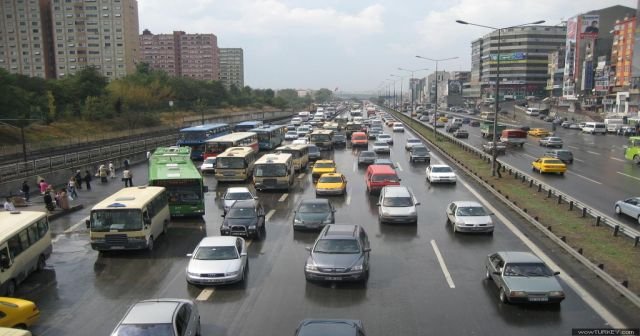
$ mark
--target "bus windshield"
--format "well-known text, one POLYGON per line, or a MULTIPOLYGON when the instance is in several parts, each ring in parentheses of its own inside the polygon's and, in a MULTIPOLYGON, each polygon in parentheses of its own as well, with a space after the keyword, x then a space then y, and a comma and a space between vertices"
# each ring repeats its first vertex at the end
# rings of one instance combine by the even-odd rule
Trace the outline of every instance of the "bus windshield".
POLYGON ((240 157, 218 157, 216 163, 216 168, 219 169, 240 169, 245 168, 245 162, 244 158, 240 157))
POLYGON ((279 150, 279 152, 287 154, 291 154, 294 159, 300 158, 300 151, 294 150, 279 150))
POLYGON ((196 179, 191 180, 187 179, 183 179, 181 180, 158 180, 154 181, 154 186, 162 186, 166 188, 169 196, 169 203, 174 204, 182 204, 186 203, 190 204, 194 203, 197 204, 202 202, 202 189, 200 184, 200 180, 196 179))
POLYGON ((283 164, 260 164, 255 166, 254 175, 257 177, 282 177, 287 176, 287 167, 283 164))
POLYGON ((331 137, 329 135, 325 134, 312 134, 310 138, 311 141, 314 142, 318 141, 322 142, 326 142, 331 141, 331 137))
POLYGON ((108 210, 96 210, 91 212, 91 230, 95 232, 106 232, 114 230, 119 231, 135 231, 142 230, 142 217, 140 209, 110 209, 108 210))

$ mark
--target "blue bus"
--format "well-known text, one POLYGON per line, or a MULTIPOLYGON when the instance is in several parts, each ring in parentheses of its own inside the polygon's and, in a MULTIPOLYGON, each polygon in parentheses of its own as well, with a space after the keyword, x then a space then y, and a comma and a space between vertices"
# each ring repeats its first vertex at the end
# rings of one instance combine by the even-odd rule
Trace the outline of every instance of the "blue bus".
POLYGON ((245 121, 239 123, 234 126, 233 131, 236 132, 248 132, 253 129, 263 126, 263 122, 261 121, 245 121))
POLYGON ((268 125, 250 130, 250 132, 254 132, 258 134, 259 150, 271 150, 279 147, 284 140, 284 136, 286 132, 286 127, 283 125, 268 125))
POLYGON ((215 124, 206 124, 185 128, 180 130, 179 138, 177 142, 177 146, 186 146, 191 147, 191 160, 203 160, 203 154, 205 145, 205 141, 224 135, 231 133, 231 128, 228 124, 220 123, 215 124))

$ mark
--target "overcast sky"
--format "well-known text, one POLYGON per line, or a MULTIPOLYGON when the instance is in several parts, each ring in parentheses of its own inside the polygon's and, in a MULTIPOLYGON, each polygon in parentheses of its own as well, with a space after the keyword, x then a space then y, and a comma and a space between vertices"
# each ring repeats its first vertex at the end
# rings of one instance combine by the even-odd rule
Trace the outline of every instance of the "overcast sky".
POLYGON ((213 33, 217 35, 219 47, 240 47, 244 49, 245 71, 245 84, 255 88, 338 88, 342 91, 374 91, 390 74, 409 75, 396 69, 400 67, 411 69, 434 68, 434 63, 414 58, 419 55, 431 58, 460 57, 455 60, 440 63, 440 68, 449 71, 470 69, 470 42, 490 31, 483 28, 455 24, 456 19, 492 26, 508 26, 545 19, 550 26, 579 13, 619 4, 635 8, 638 0, 489 0, 328 0, 320 1, 298 0, 139 0, 140 30, 149 29, 155 34, 181 30, 190 33, 213 33))

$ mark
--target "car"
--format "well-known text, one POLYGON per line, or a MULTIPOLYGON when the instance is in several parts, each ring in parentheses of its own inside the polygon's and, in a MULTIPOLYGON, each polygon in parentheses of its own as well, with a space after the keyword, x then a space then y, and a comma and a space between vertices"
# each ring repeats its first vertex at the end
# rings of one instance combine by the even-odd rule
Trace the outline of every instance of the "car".
POLYGON ((394 123, 392 127, 394 133, 395 132, 404 132, 404 127, 402 123, 397 122, 395 123, 394 123))
POLYGON ((307 281, 356 281, 367 282, 370 273, 369 256, 371 250, 368 237, 364 229, 360 225, 346 224, 328 224, 320 233, 313 246, 306 247, 309 255, 305 264, 305 277, 307 281))
POLYGON ((216 157, 209 157, 205 159, 200 167, 200 171, 204 174, 209 173, 215 173, 216 161, 216 157))
POLYGON ((551 135, 551 132, 543 128, 534 128, 527 131, 528 135, 539 137, 547 137, 551 135))
POLYGON ((293 140, 291 144, 294 145, 304 145, 309 144, 309 142, 307 138, 300 138, 293 140))
POLYGON ((490 254, 486 257, 485 264, 486 273, 485 275, 486 279, 493 282, 498 289, 499 300, 503 303, 545 303, 558 304, 565 299, 565 294, 560 284, 555 277, 560 272, 554 272, 537 256, 529 252, 505 251, 490 254))
POLYGON ((389 134, 382 133, 378 135, 377 134, 376 141, 383 141, 389 144, 389 145, 393 145, 393 137, 389 134))
POLYGON ((569 121, 564 121, 559 125, 563 128, 568 129, 569 127, 572 123, 569 121))
POLYGON ((339 173, 325 173, 320 176, 315 186, 316 188, 316 195, 342 195, 346 194, 347 181, 344 175, 339 173))
POLYGON ((416 138, 408 138, 406 141, 405 146, 405 150, 409 150, 414 146, 419 145, 423 145, 423 144, 421 140, 416 138))
POLYGON ((399 186, 386 186, 381 189, 379 199, 377 204, 378 208, 378 218, 380 223, 410 223, 417 224, 418 217, 416 207, 419 203, 409 188, 397 185, 399 186))
POLYGON ((528 132, 531 130, 531 127, 527 126, 523 126, 522 125, 514 127, 515 129, 519 129, 523 131, 528 132))
POLYGON ((455 173, 451 167, 447 165, 429 165, 426 169, 426 180, 430 183, 456 183, 457 177, 455 173))
POLYGON ((382 134, 382 130, 377 128, 372 128, 368 130, 368 139, 375 139, 379 136, 378 135, 382 134))
POLYGON ((542 119, 546 122, 553 122, 557 119, 553 116, 546 116, 542 119))
POLYGON ((497 154, 504 154, 506 151, 507 146, 505 143, 497 141, 498 142, 489 141, 491 142, 487 142, 482 145, 482 148, 484 152, 492 154, 495 150, 497 150, 497 154))
POLYGON ((221 215, 224 219, 220 227, 220 234, 223 236, 233 236, 252 237, 258 240, 263 240, 266 235, 265 212, 262 205, 254 200, 237 200, 226 213, 221 215))
POLYGON ((396 165, 390 159, 384 158, 377 158, 373 163, 373 165, 386 165, 392 168, 392 169, 396 169, 396 165))
POLYGON ((544 137, 539 140, 539 144, 540 146, 549 147, 555 147, 562 148, 563 146, 563 142, 561 138, 557 137, 544 137))
POLYGON ((457 138, 469 138, 469 134, 467 130, 462 129, 458 129, 453 132, 453 136, 457 138))
POLYGON ((633 126, 623 126, 619 128, 616 133, 617 135, 628 136, 632 136, 636 135, 636 128, 633 126))
POLYGON ((336 165, 334 161, 332 160, 317 160, 313 166, 312 171, 312 178, 314 181, 318 179, 322 174, 329 173, 335 173, 336 171, 336 165))
POLYGON ((200 318, 198 307, 193 301, 185 299, 163 298, 140 301, 131 306, 125 315, 112 332, 110 336, 151 335, 165 335, 169 336, 190 335, 201 335, 200 318))
POLYGON ((445 128, 445 132, 450 133, 452 133, 458 130, 459 128, 460 127, 456 124, 447 124, 445 128))
POLYGON ((419 121, 426 122, 430 121, 429 120, 429 118, 428 114, 424 114, 419 117, 419 121))
POLYGON ((635 220, 640 224, 640 197, 632 197, 624 200, 620 200, 615 203, 615 212, 619 215, 623 214, 631 217, 635 220))
POLYGON ((375 152, 371 151, 361 151, 358 156, 358 165, 361 165, 368 164, 366 165, 373 164, 377 158, 377 154, 375 152))
POLYGON ((467 117, 466 117, 462 119, 462 124, 469 124, 471 121, 471 119, 467 117))
POLYGON ((237 200, 256 200, 258 199, 253 192, 246 187, 229 187, 226 191, 223 197, 223 210, 225 214, 237 200))
POLYGON ((332 140, 334 148, 335 147, 346 147, 347 139, 346 140, 346 135, 342 134, 334 134, 332 140))
POLYGON ((202 239, 198 244, 192 253, 186 255, 190 258, 186 271, 187 282, 196 285, 215 285, 230 284, 245 281, 247 276, 248 268, 247 246, 245 241, 242 237, 228 236, 209 236, 202 239))
POLYGON ((570 150, 556 149, 554 150, 550 150, 545 152, 544 155, 546 157, 555 158, 560 160, 565 163, 572 164, 574 160, 572 152, 570 150))
POLYGON ((311 133, 312 131, 312 129, 310 127, 306 126, 301 126, 296 129, 296 133, 297 132, 299 138, 304 137, 311 133))
POLYGON ((290 122, 292 125, 299 126, 301 125, 303 121, 302 120, 300 117, 293 117, 290 122))
POLYGON ((306 229, 322 229, 326 225, 335 223, 335 209, 330 201, 325 198, 319 198, 315 199, 305 199, 300 202, 294 211, 293 222, 293 230, 306 229))
POLYGON ((321 152, 317 146, 312 144, 309 144, 307 148, 308 149, 308 153, 309 161, 315 161, 321 158, 321 152))
POLYGON ((426 146, 422 145, 418 145, 412 147, 409 154, 409 161, 412 163, 419 162, 417 161, 422 161, 428 163, 430 162, 430 153, 426 146))
POLYGON ((549 157, 541 157, 532 163, 532 170, 541 173, 539 174, 550 173, 557 173, 563 176, 567 169, 567 168, 565 163, 558 159, 549 157))
POLYGON ((473 127, 479 127, 480 125, 480 121, 476 120, 471 120, 473 121, 470 121, 469 125, 473 127))
POLYGON ((30 327, 39 319, 40 315, 39 309, 35 303, 27 300, 10 297, 0 297, 0 327, 16 328, 21 329, 26 329, 30 327))
POLYGON ((287 131, 287 133, 285 135, 285 140, 294 140, 298 139, 298 132, 294 130, 290 130, 292 131, 287 131))
POLYGON ((390 153, 391 150, 390 147, 388 143, 384 141, 376 140, 373 144, 373 150, 376 154, 383 153, 390 153))
POLYGON ((391 127, 392 127, 393 124, 397 122, 398 121, 392 118, 390 118, 385 122, 386 126, 391 127))
POLYGON ((452 230, 454 233, 459 232, 482 232, 490 234, 493 234, 494 228, 490 213, 486 211, 484 207, 480 203, 473 201, 456 201, 449 204, 446 208, 447 224, 452 226, 452 230))
POLYGON ((295 332, 295 336, 320 336, 333 335, 356 336, 364 336, 366 335, 361 321, 357 320, 331 319, 306 319, 301 321, 295 332))

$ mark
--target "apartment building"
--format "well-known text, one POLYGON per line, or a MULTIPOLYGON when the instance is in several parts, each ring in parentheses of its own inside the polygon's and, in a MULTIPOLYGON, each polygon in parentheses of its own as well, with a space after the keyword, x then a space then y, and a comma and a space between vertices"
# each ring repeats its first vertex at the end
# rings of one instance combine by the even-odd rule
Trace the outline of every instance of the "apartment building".
POLYGON ((224 86, 228 89, 232 84, 239 88, 244 87, 244 71, 243 48, 220 48, 220 80, 224 86))
POLYGON ((149 64, 151 68, 164 71, 171 76, 181 76, 180 45, 180 36, 185 34, 185 32, 179 31, 174 31, 173 34, 153 34, 146 28, 140 36, 140 61, 149 64))
POLYGON ((635 38, 636 18, 635 16, 631 17, 626 17, 621 20, 617 20, 614 27, 613 36, 613 40, 611 58, 611 64, 615 69, 615 83, 612 85, 619 87, 629 87, 631 83, 632 73, 631 69, 632 65, 635 38))

